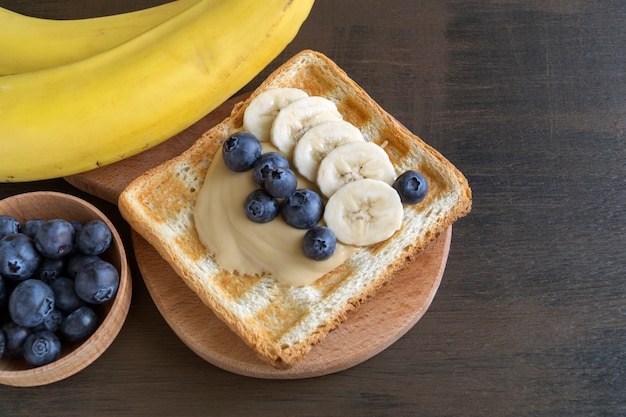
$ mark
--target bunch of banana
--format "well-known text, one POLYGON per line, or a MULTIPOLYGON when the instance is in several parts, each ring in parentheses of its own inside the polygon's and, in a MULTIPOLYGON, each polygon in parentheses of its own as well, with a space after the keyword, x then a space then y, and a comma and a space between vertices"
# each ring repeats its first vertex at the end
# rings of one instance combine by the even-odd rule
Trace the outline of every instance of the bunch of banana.
POLYGON ((155 146, 183 130, 217 107, 251 80, 280 53, 295 36, 313 6, 314 0, 266 0, 259 2, 244 0, 201 0, 162 23, 113 48, 75 62, 41 70, 0 77, 0 182, 25 181, 53 178, 79 173, 118 161, 155 146))
POLYGON ((49 68, 80 60, 112 48, 166 21, 199 1, 197 0, 178 0, 172 2, 142 10, 118 15, 72 20, 58 20, 37 18, 20 14, 0 7, 0 58, 0 75, 9 75, 49 68))

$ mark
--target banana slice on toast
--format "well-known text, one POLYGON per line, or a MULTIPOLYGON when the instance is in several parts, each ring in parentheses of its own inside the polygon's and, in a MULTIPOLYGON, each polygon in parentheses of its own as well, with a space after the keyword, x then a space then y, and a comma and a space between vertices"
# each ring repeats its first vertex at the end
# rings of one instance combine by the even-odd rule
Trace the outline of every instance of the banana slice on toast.
POLYGON ((393 184, 396 176, 394 167, 383 148, 372 142, 349 142, 330 151, 320 163, 317 176, 317 184, 321 192, 327 197, 331 197, 340 187, 349 182, 366 178, 379 180, 389 185, 393 184))
POLYGON ((350 123, 344 120, 338 120, 321 123, 310 128, 300 139, 296 144, 294 148, 293 161, 295 167, 299 173, 310 181, 316 181, 319 165, 326 155, 335 148, 346 143, 353 142, 364 142, 365 140, 360 130, 350 123))
POLYGON ((305 91, 297 88, 292 88, 285 87, 269 89, 263 92, 251 100, 243 115, 243 128, 257 137, 259 141, 266 142, 270 141, 270 135, 273 122, 280 110, 295 101, 309 96, 305 91))
POLYGON ((290 159, 292 155, 294 146, 304 133, 314 126, 325 121, 338 120, 344 119, 333 101, 320 96, 309 96, 293 102, 280 110, 276 116, 272 125, 271 132, 271 142, 275 146, 290 159))
POLYGON ((365 178, 347 183, 338 189, 329 199, 325 208, 324 219, 325 223, 334 233, 338 241, 355 246, 367 246, 383 241, 391 237, 402 226, 403 212, 403 206, 397 193, 389 184, 379 180, 365 178))

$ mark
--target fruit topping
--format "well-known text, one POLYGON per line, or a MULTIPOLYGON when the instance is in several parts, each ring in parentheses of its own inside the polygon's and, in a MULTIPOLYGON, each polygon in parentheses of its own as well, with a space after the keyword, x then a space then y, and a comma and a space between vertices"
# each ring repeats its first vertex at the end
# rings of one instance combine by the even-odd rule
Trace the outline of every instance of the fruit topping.
POLYGON ((297 189, 297 181, 296 174, 289 168, 278 167, 272 170, 265 178, 264 187, 268 194, 276 198, 285 198, 297 189))
POLYGON ((313 126, 322 122, 334 120, 342 120, 342 116, 334 102, 325 98, 317 96, 310 96, 294 101, 280 110, 276 116, 272 125, 271 134, 271 142, 275 146, 284 154, 289 158, 291 158, 294 146, 301 136, 313 126))
POLYGON ((255 162, 253 166, 253 178, 256 184, 264 187, 266 175, 276 168, 290 168, 289 160, 278 152, 265 152, 255 162))
POLYGON ((337 147, 346 143, 353 142, 364 142, 365 140, 359 129, 349 122, 342 120, 328 121, 315 125, 305 132, 297 142, 294 148, 293 163, 299 173, 310 181, 316 181, 320 162, 325 158, 328 153, 337 147))
POLYGON ((234 134, 225 141, 222 152, 227 167, 236 173, 251 169, 254 182, 261 187, 248 195, 244 207, 247 218, 258 223, 265 223, 274 219, 279 211, 286 224, 299 229, 308 229, 303 235, 302 248, 309 259, 322 260, 332 256, 338 243, 362 247, 378 243, 391 237, 401 227, 404 213, 403 204, 415 204, 423 200, 428 190, 428 183, 423 175, 414 170, 409 170, 396 178, 396 170, 383 146, 366 139, 358 127, 343 119, 334 101, 294 89, 274 88, 266 91, 253 98, 244 112, 244 129, 254 130, 254 134, 244 131, 234 134), (269 141, 278 151, 261 152, 260 141, 269 141), (313 185, 298 185, 298 180, 309 180, 313 185))
POLYGON ((262 155, 262 148, 260 143, 256 137, 250 133, 241 131, 233 134, 225 141, 222 147, 222 153, 224 162, 229 169, 235 172, 242 172, 250 170, 256 161, 262 155))
POLYGON ((425 197, 428 191, 428 182, 423 175, 414 170, 408 170, 399 176, 393 184, 393 188, 397 191, 403 203, 408 204, 416 204, 422 201, 425 197))
POLYGON ((335 234, 338 241, 351 245, 362 246, 368 246, 385 240, 392 236, 401 226, 403 217, 403 206, 397 192, 385 182, 372 179, 361 179, 349 183, 338 189, 329 199, 327 203, 324 218, 325 223, 335 234))
POLYGON ((271 129, 275 118, 280 110, 292 102, 308 96, 303 90, 295 88, 272 88, 261 93, 252 100, 244 112, 243 121, 244 129, 252 133, 261 141, 266 142, 270 140, 271 129))
POLYGON ((308 189, 297 189, 285 198, 281 206, 281 217, 286 223, 293 227, 301 229, 308 229, 316 225, 322 217, 324 210, 324 203, 319 194, 312 190, 308 189))
POLYGON ((246 199, 244 205, 245 215, 252 221, 258 223, 266 223, 274 219, 278 215, 279 209, 279 205, 278 200, 270 195, 264 189, 256 189, 249 194, 246 199))
POLYGON ((372 142, 360 142, 356 141, 342 145, 329 152, 319 165, 317 183, 321 192, 328 198, 343 185, 349 182, 365 178, 379 180, 391 185, 395 179, 395 169, 383 148, 372 142))
POLYGON ((303 240, 303 250, 306 256, 315 260, 325 260, 330 258, 334 253, 336 249, 336 238, 332 230, 325 226, 316 226, 306 231, 303 240))

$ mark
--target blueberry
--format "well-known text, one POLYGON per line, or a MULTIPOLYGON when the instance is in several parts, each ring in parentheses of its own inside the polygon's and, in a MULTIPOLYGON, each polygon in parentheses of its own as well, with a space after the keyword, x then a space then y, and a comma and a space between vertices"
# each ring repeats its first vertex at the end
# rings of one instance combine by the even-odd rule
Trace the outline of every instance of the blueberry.
POLYGON ((45 222, 40 226, 35 235, 34 239, 36 248, 43 256, 51 258, 60 258, 71 253, 74 245, 75 230, 71 223, 62 219, 53 219, 45 222))
POLYGON ((44 321, 33 329, 34 331, 39 330, 47 330, 52 332, 56 332, 60 330, 63 321, 67 315, 67 313, 55 308, 51 313, 44 318, 44 321))
POLYGON ((272 197, 264 189, 256 189, 248 195, 244 203, 244 208, 246 216, 252 221, 258 223, 266 223, 274 219, 278 215, 279 209, 279 204, 276 198, 272 197))
POLYGON ((83 226, 83 222, 79 221, 81 220, 71 219, 73 220, 69 220, 69 222, 73 227, 75 232, 77 233, 83 226))
POLYGON ((55 296, 55 304, 56 308, 68 313, 69 313, 75 310, 79 307, 85 304, 85 301, 80 298, 76 293, 74 280, 67 277, 58 277, 49 284, 55 296))
POLYGON ((18 233, 20 230, 20 224, 18 220, 12 216, 8 215, 0 215, 0 238, 12 234, 18 233))
POLYGON ((3 357, 6 349, 6 340, 4 332, 0 328, 0 359, 3 357))
POLYGON ((333 232, 327 226, 316 226, 306 231, 303 241, 303 249, 306 256, 315 260, 325 260, 330 258, 334 253, 336 249, 336 238, 333 232))
POLYGON ((7 304, 9 293, 7 286, 6 286, 4 278, 0 275, 0 311, 4 310, 7 305, 7 304))
POLYGON ((289 162, 286 157, 278 152, 268 152, 261 155, 255 162, 253 166, 253 179, 257 185, 264 186, 265 182, 265 178, 269 172, 276 168, 282 167, 283 168, 289 168, 290 166, 289 162))
POLYGON ((67 340, 71 342, 82 340, 93 334, 97 327, 97 316, 93 309, 88 306, 82 306, 68 315, 63 321, 61 327, 61 335, 67 340))
POLYGON ((52 332, 46 330, 42 330, 33 333, 26 338, 23 347, 23 356, 26 362, 34 366, 42 366, 55 361, 60 357, 61 349, 61 343, 58 337, 52 332))
POLYGON ((43 258, 35 275, 35 277, 40 279, 47 283, 48 283, 62 275, 64 271, 66 266, 66 262, 65 258, 59 258, 55 259, 51 258, 43 258))
POLYGON ((84 266, 78 273, 75 278, 74 283, 76 294, 83 300, 92 304, 100 304, 105 302, 114 297, 119 287, 120 280, 118 271, 113 265, 105 261, 95 261, 84 266))
POLYGON ((28 219, 24 224, 22 228, 21 232, 27 235, 32 238, 34 238, 36 232, 40 226, 44 223, 44 219, 28 219))
POLYGON ((297 186, 297 179, 295 173, 289 168, 278 167, 271 171, 266 177, 264 187, 267 192, 272 196, 278 198, 282 198, 286 197, 296 190, 297 186))
POLYGON ((75 239, 75 244, 77 248, 81 253, 89 255, 98 255, 106 251, 110 246, 112 238, 112 232, 104 221, 96 219, 89 221, 82 226, 77 233, 75 239))
POLYGON ((21 233, 4 236, 0 241, 0 273, 6 277, 17 281, 21 281, 31 277, 37 270, 41 261, 41 256, 36 249, 32 239, 26 235, 21 233))
POLYGON ((102 258, 96 255, 87 255, 76 253, 69 256, 67 260, 66 270, 67 275, 71 278, 75 278, 76 274, 86 265, 89 263, 102 260, 102 258))
POLYGON ((424 199, 428 191, 428 183, 425 177, 421 174, 414 170, 408 170, 398 177, 393 184, 393 187, 398 193, 402 202, 406 204, 416 204, 424 199))
POLYGON ((26 327, 33 327, 42 323, 47 315, 54 309, 55 303, 54 294, 50 286, 38 279, 28 279, 19 283, 10 295, 8 304, 10 317, 17 324, 26 327))
POLYGON ((231 170, 237 172, 243 172, 251 169, 256 161, 262 154, 262 148, 260 143, 256 137, 252 134, 247 132, 237 132, 228 138, 223 145, 222 150, 223 159, 227 167, 231 170))
POLYGON ((307 229, 316 225, 323 215, 324 205, 322 198, 315 192, 309 189, 297 189, 285 198, 281 207, 281 216, 286 223, 293 227, 301 229, 307 229))
POLYGON ((5 353, 10 356, 15 357, 22 356, 24 340, 32 333, 30 329, 10 321, 3 326, 2 328, 5 338, 5 353))

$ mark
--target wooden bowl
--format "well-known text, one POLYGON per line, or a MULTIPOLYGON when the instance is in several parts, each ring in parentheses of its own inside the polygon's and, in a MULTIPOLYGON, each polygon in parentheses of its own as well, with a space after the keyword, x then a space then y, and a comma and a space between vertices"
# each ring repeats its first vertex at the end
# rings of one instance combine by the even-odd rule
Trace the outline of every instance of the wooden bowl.
POLYGON ((119 332, 129 311, 132 289, 132 283, 124 247, 117 230, 101 211, 86 201, 71 195, 54 192, 43 191, 20 194, 0 200, 0 214, 8 214, 23 222, 29 218, 79 220, 84 222, 93 219, 100 219, 108 225, 112 232, 112 245, 101 257, 114 265, 120 273, 120 286, 114 299, 93 307, 98 316, 99 325, 94 334, 84 341, 73 344, 63 343, 61 358, 47 365, 34 368, 21 359, 4 356, 0 361, 0 383, 13 386, 36 386, 49 384, 69 377, 82 370, 95 361, 111 344, 119 332))

